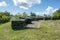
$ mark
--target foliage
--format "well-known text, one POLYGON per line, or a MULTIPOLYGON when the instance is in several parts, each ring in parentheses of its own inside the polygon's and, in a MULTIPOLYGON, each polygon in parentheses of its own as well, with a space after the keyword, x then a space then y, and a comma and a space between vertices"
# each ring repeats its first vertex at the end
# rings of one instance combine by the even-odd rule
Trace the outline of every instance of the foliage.
POLYGON ((17 13, 14 17, 16 18, 14 19, 19 19, 23 16, 22 15, 21 13, 17 13))
POLYGON ((9 21, 11 17, 9 12, 5 11, 6 12, 0 12, 0 23, 4 23, 9 21))
POLYGON ((44 16, 36 15, 37 18, 42 18, 44 16))
POLYGON ((60 18, 60 9, 59 9, 53 13, 53 17, 58 18, 60 18))
POLYGON ((27 17, 28 16, 26 12, 24 12, 23 15, 23 17, 27 17))
POLYGON ((47 18, 51 18, 51 16, 46 14, 44 14, 44 17, 47 18))
POLYGON ((36 14, 31 12, 30 15, 32 17, 36 17, 36 14))

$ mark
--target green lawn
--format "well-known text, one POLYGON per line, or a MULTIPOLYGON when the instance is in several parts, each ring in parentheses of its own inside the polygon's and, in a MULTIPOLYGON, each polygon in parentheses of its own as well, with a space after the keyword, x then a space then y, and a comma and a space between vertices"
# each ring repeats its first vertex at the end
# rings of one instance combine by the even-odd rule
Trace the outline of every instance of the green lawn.
POLYGON ((38 29, 26 29, 15 31, 11 29, 11 22, 10 22, 3 24, 0 25, 0 40, 60 40, 60 20, 56 20, 52 21, 53 20, 48 20, 46 21, 42 21, 41 25, 40 23, 40 28, 38 29))

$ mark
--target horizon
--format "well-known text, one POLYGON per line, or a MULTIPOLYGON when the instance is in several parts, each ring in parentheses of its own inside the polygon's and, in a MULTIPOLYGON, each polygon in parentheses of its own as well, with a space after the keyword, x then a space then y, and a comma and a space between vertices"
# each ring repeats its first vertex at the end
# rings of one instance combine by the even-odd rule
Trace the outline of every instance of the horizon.
POLYGON ((45 14, 49 15, 50 13, 50 15, 54 12, 60 8, 60 7, 59 3, 60 5, 60 0, 46 0, 48 1, 44 0, 0 0, 0 11, 7 11, 11 13, 12 14, 17 14, 18 12, 23 13, 23 12, 27 12, 27 14, 30 14, 30 12, 34 12, 38 15, 42 15, 45 14))

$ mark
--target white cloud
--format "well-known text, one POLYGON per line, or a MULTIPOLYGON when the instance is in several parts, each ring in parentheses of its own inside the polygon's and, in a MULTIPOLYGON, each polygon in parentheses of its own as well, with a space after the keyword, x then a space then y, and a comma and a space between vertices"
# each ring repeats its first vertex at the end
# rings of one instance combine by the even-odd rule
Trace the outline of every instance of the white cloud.
POLYGON ((59 9, 57 8, 52 11, 54 12, 59 9))
POLYGON ((42 15, 43 17, 44 14, 49 15, 53 15, 53 14, 57 9, 58 11, 58 8, 54 8, 50 6, 49 6, 42 12, 34 12, 38 15, 42 15))
POLYGON ((37 16, 38 14, 39 16, 40 12, 35 12, 37 16))
POLYGON ((46 11, 50 11, 53 10, 53 7, 49 6, 48 7, 46 10, 46 11))
POLYGON ((3 2, 0 2, 0 6, 7 6, 7 3, 5 1, 1 1, 3 2))
POLYGON ((39 15, 43 16, 43 13, 41 12, 35 12, 36 15, 39 15))
POLYGON ((20 8, 27 9, 31 7, 35 4, 40 4, 41 2, 41 0, 13 0, 15 6, 19 6, 20 8))
POLYGON ((29 8, 22 6, 20 6, 20 7, 20 8, 27 9, 29 8))
POLYGON ((44 14, 51 15, 57 10, 58 10, 58 8, 54 8, 50 6, 48 6, 45 11, 44 14))

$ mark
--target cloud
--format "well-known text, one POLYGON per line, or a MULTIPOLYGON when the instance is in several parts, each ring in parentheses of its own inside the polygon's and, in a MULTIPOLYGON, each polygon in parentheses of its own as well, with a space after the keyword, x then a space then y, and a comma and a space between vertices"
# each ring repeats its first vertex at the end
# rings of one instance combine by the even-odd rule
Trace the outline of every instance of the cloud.
POLYGON ((0 2, 0 6, 7 6, 7 3, 5 1, 1 1, 3 2, 0 2))
POLYGON ((54 8, 50 6, 48 6, 45 11, 45 12, 42 13, 49 15, 53 15, 53 14, 57 9, 58 11, 58 8, 54 8))
POLYGON ((43 16, 43 12, 35 12, 36 15, 40 15, 43 16))
POLYGON ((59 9, 57 8, 52 11, 54 12, 59 9))
POLYGON ((45 11, 45 14, 51 14, 54 10, 54 8, 50 6, 48 6, 45 11))
POLYGON ((37 16, 38 15, 42 15, 43 17, 44 14, 49 15, 53 15, 53 14, 57 9, 58 11, 58 8, 54 8, 50 6, 48 6, 44 11, 40 12, 35 12, 37 16))
POLYGON ((13 0, 15 6, 17 6, 24 9, 28 9, 34 5, 36 4, 40 4, 41 2, 41 0, 13 0))

